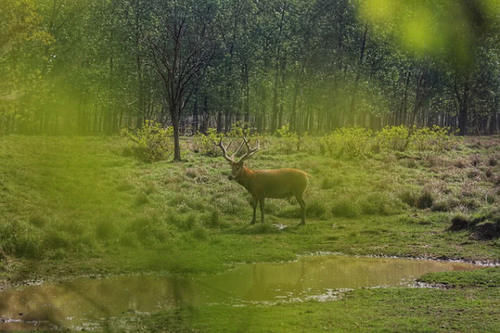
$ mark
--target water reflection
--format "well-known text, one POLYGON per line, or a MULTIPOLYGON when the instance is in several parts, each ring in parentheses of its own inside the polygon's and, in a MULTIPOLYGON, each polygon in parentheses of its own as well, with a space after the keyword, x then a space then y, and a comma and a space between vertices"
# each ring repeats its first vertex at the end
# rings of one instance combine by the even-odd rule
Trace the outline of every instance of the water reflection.
POLYGON ((302 257, 297 262, 279 263, 260 263, 240 265, 235 269, 220 274, 192 277, 146 275, 134 276, 120 276, 101 279, 82 278, 63 283, 32 286, 0 293, 0 329, 8 329, 33 327, 37 324, 78 328, 84 322, 94 321, 138 313, 150 313, 173 307, 184 306, 194 307, 206 304, 223 303, 238 305, 254 302, 294 301, 298 298, 305 299, 337 289, 383 286, 395 286, 429 272, 467 270, 477 267, 470 264, 416 260, 376 258, 356 258, 341 256, 318 256, 316 257, 302 257))

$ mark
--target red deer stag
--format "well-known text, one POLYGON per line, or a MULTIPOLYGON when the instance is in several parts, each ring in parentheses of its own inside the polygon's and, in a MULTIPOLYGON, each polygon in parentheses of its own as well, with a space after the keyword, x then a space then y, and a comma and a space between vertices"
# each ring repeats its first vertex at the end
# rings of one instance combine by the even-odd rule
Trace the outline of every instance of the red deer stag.
POLYGON ((259 149, 259 141, 255 148, 251 149, 245 136, 242 142, 236 151, 232 156, 228 156, 227 149, 223 144, 221 139, 218 145, 222 150, 224 158, 231 164, 232 170, 229 180, 233 179, 241 185, 252 195, 253 199, 252 205, 253 209, 253 216, 251 224, 254 224, 256 220, 256 211, 257 203, 260 203, 261 218, 261 222, 264 223, 264 198, 288 198, 294 195, 301 207, 301 224, 305 224, 305 203, 302 196, 307 186, 308 182, 307 174, 303 171, 296 169, 286 168, 267 170, 253 170, 244 166, 244 161, 256 153, 259 149), (238 161, 235 161, 235 157, 241 149, 243 145, 246 145, 247 151, 238 161))

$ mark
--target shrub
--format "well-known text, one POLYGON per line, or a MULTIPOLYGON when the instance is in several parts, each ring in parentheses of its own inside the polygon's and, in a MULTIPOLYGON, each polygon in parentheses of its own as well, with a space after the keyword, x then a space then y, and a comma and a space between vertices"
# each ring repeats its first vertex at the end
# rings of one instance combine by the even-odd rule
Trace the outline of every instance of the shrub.
POLYGON ((237 137, 240 138, 244 136, 249 138, 250 134, 250 130, 249 125, 239 121, 237 122, 231 126, 231 129, 227 136, 233 137, 237 137))
POLYGON ((173 127, 162 128, 161 124, 151 120, 147 120, 143 127, 134 132, 125 129, 122 131, 122 135, 127 137, 132 143, 132 145, 129 149, 131 153, 144 162, 152 162, 162 160, 167 158, 171 149, 171 137, 173 133, 173 127))
POLYGON ((393 151, 403 151, 407 148, 409 135, 409 129, 403 125, 398 126, 394 126, 390 127, 388 126, 384 128, 379 132, 377 134, 376 140, 382 149, 393 151))
POLYGON ((449 128, 441 127, 435 125, 431 127, 426 127, 414 130, 413 134, 411 138, 411 144, 414 149, 421 151, 425 151, 429 150, 437 152, 441 152, 449 147, 451 142, 451 138, 449 134, 449 128))
POLYGON ((389 151, 397 151, 401 152, 406 150, 409 148, 421 151, 431 151, 440 152, 448 148, 452 142, 448 128, 436 126, 420 128, 418 130, 415 126, 411 129, 402 125, 398 126, 386 127, 377 133, 376 140, 377 144, 383 149, 389 151))
POLYGON ((291 132, 287 123, 281 127, 282 128, 277 129, 276 133, 279 138, 279 148, 281 153, 289 154, 295 150, 299 150, 299 145, 300 143, 298 135, 294 132, 291 132))
POLYGON ((320 150, 322 153, 340 157, 351 158, 363 157, 370 152, 369 143, 372 138, 372 131, 368 129, 357 127, 350 128, 341 128, 337 129, 332 133, 321 138, 319 142, 320 146, 320 150))
POLYGON ((219 147, 217 147, 218 141, 225 136, 221 133, 217 133, 216 128, 209 128, 206 134, 202 133, 198 133, 194 136, 193 145, 193 151, 197 153, 201 153, 201 154, 214 157, 219 156, 221 152, 219 147))

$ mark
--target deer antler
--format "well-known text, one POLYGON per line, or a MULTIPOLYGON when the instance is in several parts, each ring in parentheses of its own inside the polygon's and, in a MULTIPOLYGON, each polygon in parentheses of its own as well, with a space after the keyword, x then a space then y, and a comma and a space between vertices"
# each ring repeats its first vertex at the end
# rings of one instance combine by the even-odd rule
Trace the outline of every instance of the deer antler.
POLYGON ((234 158, 228 156, 227 151, 222 142, 222 138, 220 138, 218 145, 221 149, 223 153, 223 157, 228 161, 232 163, 235 163, 234 158))
POLYGON ((244 136, 242 141, 236 151, 230 156, 228 155, 227 150, 231 145, 232 141, 230 143, 226 148, 223 144, 222 139, 221 137, 218 144, 217 144, 221 149, 223 153, 223 157, 228 161, 232 163, 236 163, 235 158, 236 156, 240 151, 244 144, 247 148, 247 152, 242 156, 238 162, 238 163, 242 162, 250 157, 258 151, 260 147, 259 142, 260 141, 257 141, 257 145, 255 148, 251 149, 247 140, 244 136))
POLYGON ((251 149, 249 145, 249 143, 246 137, 243 137, 243 141, 240 147, 244 144, 246 145, 247 151, 243 157, 238 161, 241 162, 242 162, 250 157, 256 153, 260 148, 260 144, 258 140, 257 141, 257 145, 255 148, 251 149))

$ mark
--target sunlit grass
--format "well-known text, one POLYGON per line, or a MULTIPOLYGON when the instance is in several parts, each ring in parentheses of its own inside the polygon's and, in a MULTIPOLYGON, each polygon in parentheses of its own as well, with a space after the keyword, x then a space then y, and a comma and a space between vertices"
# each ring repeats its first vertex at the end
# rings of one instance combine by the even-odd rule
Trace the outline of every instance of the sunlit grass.
POLYGON ((83 138, 7 136, 1 138, 0 162, 0 244, 4 252, 13 258, 44 260, 48 270, 61 259, 68 260, 76 271, 94 270, 104 266, 113 271, 130 270, 158 270, 194 272, 220 270, 225 263, 270 260, 292 260, 296 254, 323 251, 364 254, 488 259, 498 257, 498 239, 478 241, 468 239, 474 231, 449 232, 451 217, 458 213, 472 215, 481 209, 489 216, 499 199, 495 188, 499 172, 495 147, 484 141, 467 142, 438 153, 414 151, 401 152, 383 151, 355 157, 322 155, 318 145, 307 144, 315 150, 282 153, 271 142, 247 164, 252 168, 297 167, 311 174, 310 185, 306 192, 307 226, 299 227, 299 208, 295 200, 265 200, 266 224, 250 226, 252 211, 246 191, 239 185, 226 179, 230 168, 223 159, 189 151, 190 141, 184 138, 185 160, 182 164, 165 161, 146 163, 123 153, 127 146, 124 138, 83 138), (80 264, 90 258, 96 259, 94 268, 80 264), (276 225, 286 225, 280 231, 276 225))

